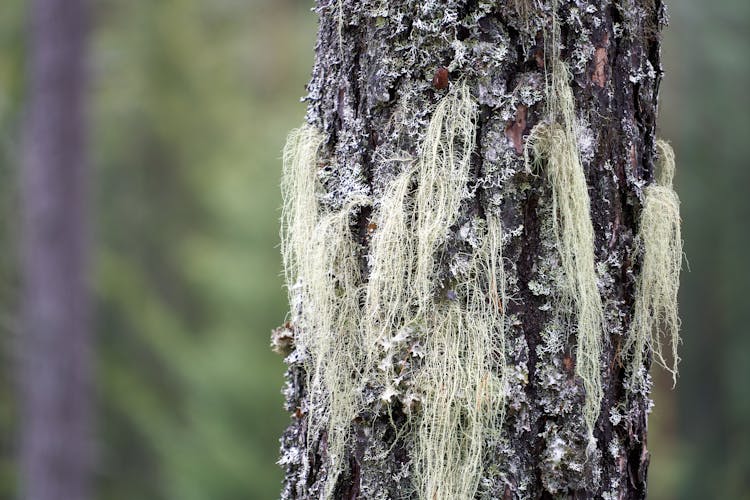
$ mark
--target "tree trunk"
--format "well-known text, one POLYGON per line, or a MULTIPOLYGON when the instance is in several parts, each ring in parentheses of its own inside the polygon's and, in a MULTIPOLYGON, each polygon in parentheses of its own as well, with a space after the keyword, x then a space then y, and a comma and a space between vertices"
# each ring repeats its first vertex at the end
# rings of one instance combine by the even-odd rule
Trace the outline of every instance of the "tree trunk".
POLYGON ((19 374, 22 397, 20 450, 22 497, 31 500, 88 499, 91 451, 90 431, 91 367, 89 328, 89 288, 86 276, 87 253, 85 139, 84 101, 86 82, 84 65, 86 24, 84 0, 35 0, 30 7, 29 67, 22 178, 22 266, 23 284, 19 374))
MULTIPOLYGON (((654 179, 657 96, 661 74, 659 33, 665 22, 661 0, 387 1, 330 0, 318 2, 319 28, 315 63, 307 97, 307 122, 324 135, 318 155, 321 206, 330 211, 340 210, 355 192, 373 200, 355 210, 351 229, 366 288, 373 259, 367 256, 378 228, 374 217, 395 178, 426 155, 423 146, 436 106, 460 85, 466 85, 477 108, 467 190, 441 244, 436 260, 446 302, 452 300, 450 287, 457 255, 477 251, 471 240, 472 228, 495 215, 503 222, 502 252, 507 302, 502 305, 506 340, 492 349, 504 351, 506 370, 501 438, 485 435, 480 478, 475 492, 465 492, 466 498, 585 498, 632 499, 645 497, 649 455, 646 444, 646 414, 651 403, 646 390, 632 390, 622 348, 632 318, 639 259, 634 246, 644 187, 654 179), (575 140, 588 191, 593 232, 596 281, 605 316, 599 368, 602 396, 591 444, 583 415, 588 388, 578 375, 578 337, 575 321, 560 320, 564 278, 561 274, 560 241, 554 234, 553 190, 542 159, 535 157, 530 135, 537 125, 550 120, 555 98, 549 87, 556 58, 564 62, 571 74, 575 116, 575 140)), ((294 304, 290 322, 275 334, 276 347, 289 347, 286 399, 292 420, 282 439, 282 465, 286 471, 282 498, 424 498, 414 461, 420 407, 404 400, 402 386, 395 385, 395 397, 367 398, 350 417, 342 466, 335 473, 330 455, 331 428, 309 424, 319 400, 310 396, 311 366, 305 346, 291 339, 302 334, 298 311, 306 305, 294 304)), ((341 333, 343 343, 362 333, 355 328, 341 333)), ((427 345, 430 332, 418 341, 427 345)), ((420 395, 427 389, 411 387, 420 395)))

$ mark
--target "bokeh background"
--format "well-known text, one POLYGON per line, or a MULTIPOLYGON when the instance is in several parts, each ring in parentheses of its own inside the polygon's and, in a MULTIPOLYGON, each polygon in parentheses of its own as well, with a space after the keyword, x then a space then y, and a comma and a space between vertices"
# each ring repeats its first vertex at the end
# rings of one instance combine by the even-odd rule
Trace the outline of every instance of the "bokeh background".
MULTIPOLYGON (((288 418, 281 409, 282 361, 268 349, 269 332, 286 317, 278 248, 280 152, 287 131, 303 122, 304 106, 300 101, 313 59, 316 21, 310 0, 93 0, 94 27, 91 50, 92 181, 94 201, 98 427, 97 498, 173 500, 271 499, 277 497, 282 473, 275 464, 279 436, 288 418)), ((690 269, 683 277, 681 296, 684 340, 680 381, 673 392, 665 375, 659 373, 649 436, 651 461, 650 499, 750 499, 750 265, 750 1, 671 0, 671 25, 664 34, 663 59, 666 72, 660 107, 661 136, 672 141, 678 156, 678 188, 683 204, 685 249, 690 269)), ((20 124, 24 94, 25 0, 3 0, 0 9, 0 465, 0 499, 13 498, 16 486, 14 454, 17 425, 12 349, 17 335, 17 197, 20 124)))

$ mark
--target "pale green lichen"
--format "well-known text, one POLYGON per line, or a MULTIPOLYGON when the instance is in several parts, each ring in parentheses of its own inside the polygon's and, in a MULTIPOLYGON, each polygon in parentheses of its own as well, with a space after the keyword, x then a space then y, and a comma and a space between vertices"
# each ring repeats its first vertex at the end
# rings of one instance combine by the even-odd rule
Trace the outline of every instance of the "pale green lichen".
MULTIPOLYGON (((413 206, 410 194, 413 170, 407 167, 390 185, 376 206, 372 221, 373 233, 370 245, 370 272, 365 295, 365 329, 367 333, 366 343, 370 350, 368 365, 373 366, 378 355, 377 346, 385 343, 389 337, 394 336, 409 315, 413 300, 410 294, 410 286, 414 269, 414 241, 409 222, 413 206)), ((381 380, 381 385, 388 384, 381 380)))
POLYGON ((622 350, 630 359, 631 381, 637 389, 644 389, 646 385, 643 364, 646 348, 652 352, 654 359, 672 375, 675 385, 679 359, 677 349, 680 342, 677 298, 682 260, 682 242, 680 224, 679 199, 672 187, 675 168, 674 152, 666 141, 656 140, 656 148, 659 161, 655 183, 645 188, 643 209, 641 213, 636 251, 641 253, 643 258, 641 273, 636 283, 634 315, 629 333, 622 350), (670 344, 671 364, 665 359, 664 343, 670 344))
POLYGON ((359 394, 362 369, 365 357, 359 327, 361 315, 360 306, 362 283, 357 255, 358 247, 351 228, 351 218, 355 211, 370 202, 367 198, 349 200, 342 210, 323 216, 317 225, 313 238, 309 243, 309 258, 311 262, 311 273, 308 277, 310 294, 305 304, 310 314, 305 317, 305 324, 310 327, 310 335, 299 342, 311 355, 311 372, 309 383, 310 406, 316 410, 310 412, 308 424, 310 432, 309 439, 314 439, 324 425, 315 418, 318 410, 327 415, 327 435, 329 464, 326 498, 331 494, 336 478, 346 463, 344 454, 350 431, 351 421, 359 412, 359 394))
POLYGON ((340 211, 327 212, 319 206, 317 188, 318 152, 325 138, 311 126, 305 126, 292 132, 284 149, 282 231, 282 247, 288 287, 295 320, 296 346, 305 354, 308 394, 308 448, 321 432, 326 431, 329 462, 324 497, 331 498, 337 477, 345 466, 345 449, 349 438, 351 421, 358 412, 362 364, 364 360, 361 335, 358 334, 362 283, 358 257, 358 246, 351 228, 352 217, 362 206, 369 205, 369 199, 359 196, 348 200, 340 211))
POLYGON ((605 322, 602 301, 598 290, 594 250, 594 235, 588 191, 576 137, 576 119, 569 72, 561 61, 554 61, 548 96, 550 123, 542 123, 533 130, 528 142, 538 163, 543 161, 552 194, 552 206, 553 228, 564 276, 564 284, 558 307, 560 311, 573 310, 575 317, 573 323, 577 332, 576 373, 582 380, 586 392, 583 413, 589 435, 589 449, 594 445, 593 429, 598 418, 603 393, 600 369, 605 322))
POLYGON ((429 123, 423 144, 416 174, 417 189, 414 204, 413 229, 416 240, 416 267, 412 284, 412 293, 417 301, 418 309, 426 311, 436 292, 436 254, 447 235, 458 214, 461 202, 467 194, 471 157, 475 144, 476 119, 477 109, 467 86, 461 82, 438 104, 429 123))
POLYGON ((422 409, 418 425, 415 446, 415 474, 420 499, 444 498, 473 499, 482 474, 486 439, 499 436, 503 420, 505 391, 504 320, 505 287, 502 266, 502 230, 498 220, 492 216, 487 222, 487 231, 482 246, 474 252, 467 275, 455 286, 457 300, 433 304, 431 313, 425 317, 427 333, 424 365, 417 375, 416 382, 423 392, 422 409))
POLYGON ((281 184, 282 199, 283 201, 280 232, 283 263, 290 305, 296 303, 298 294, 295 285, 298 279, 308 271, 304 267, 310 263, 306 258, 308 242, 312 239, 319 216, 317 165, 319 151, 326 137, 313 126, 305 125, 290 132, 283 151, 283 168, 281 184))
MULTIPOLYGON (((397 385, 403 377, 395 372, 391 347, 409 339, 413 333, 422 336, 422 364, 412 376, 421 410, 413 416, 416 426, 414 466, 418 497, 426 499, 441 498, 472 498, 480 479, 487 435, 500 433, 504 399, 504 338, 503 309, 506 298, 502 262, 502 232, 499 219, 489 216, 482 242, 469 258, 469 265, 456 279, 454 301, 439 297, 438 255, 467 195, 471 153, 474 148, 476 105, 465 84, 458 84, 436 107, 425 135, 420 156, 414 167, 409 166, 393 180, 376 206, 369 259, 371 272, 367 286, 365 323, 369 332, 367 346, 383 346, 385 359, 379 362, 376 377, 383 390, 380 400, 389 401, 400 395, 397 385)), ((369 358, 377 357, 373 350, 369 358)))
POLYGON ((318 155, 325 138, 310 126, 292 132, 284 154, 282 249, 294 321, 295 345, 306 359, 308 447, 325 432, 327 436, 327 476, 323 497, 332 497, 337 478, 346 466, 345 455, 351 432, 351 423, 367 403, 363 395, 374 387, 382 391, 379 400, 385 404, 400 396, 408 412, 407 396, 413 398, 420 410, 410 415, 416 428, 414 467, 419 498, 472 498, 480 482, 488 436, 499 436, 504 413, 505 385, 505 338, 504 334, 505 280, 502 257, 502 228, 498 217, 491 215, 474 229, 480 235, 469 242, 473 249, 450 281, 453 296, 448 298, 438 293, 447 278, 439 273, 440 261, 451 225, 455 224, 463 202, 468 196, 471 154, 475 146, 476 104, 465 84, 459 83, 438 103, 425 134, 419 159, 395 178, 375 204, 368 261, 371 272, 365 285, 361 272, 358 240, 352 227, 354 217, 371 199, 354 195, 338 210, 320 207, 318 155), (411 397, 399 392, 404 374, 395 372, 394 352, 408 342, 415 357, 411 397))

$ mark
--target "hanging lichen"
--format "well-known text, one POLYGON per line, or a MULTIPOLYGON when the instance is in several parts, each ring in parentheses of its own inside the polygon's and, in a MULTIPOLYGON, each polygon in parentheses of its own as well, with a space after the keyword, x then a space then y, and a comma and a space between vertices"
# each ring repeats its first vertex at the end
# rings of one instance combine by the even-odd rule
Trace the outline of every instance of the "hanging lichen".
POLYGON ((415 477, 420 498, 473 498, 481 477, 486 440, 499 434, 503 419, 504 405, 504 318, 503 311, 505 296, 501 249, 502 231, 498 220, 490 217, 484 242, 472 257, 465 278, 455 286, 456 301, 449 300, 434 304, 432 313, 425 318, 426 340, 424 365, 416 377, 416 383, 423 390, 422 404, 415 444, 415 477))
POLYGON ((416 269, 411 287, 419 309, 425 311, 436 293, 437 279, 436 256, 458 214, 461 201, 467 196, 471 156, 475 144, 476 124, 476 105, 466 85, 461 82, 437 106, 430 121, 422 147, 416 175, 417 189, 414 205, 413 229, 416 240, 416 269))
POLYGON ((438 103, 425 134, 418 160, 394 179, 374 206, 368 262, 370 271, 367 281, 360 275, 359 244, 352 227, 354 214, 371 200, 361 197, 348 200, 341 210, 333 211, 319 206, 318 153, 324 139, 310 126, 292 132, 284 156, 282 245, 294 325, 296 349, 305 360, 307 375, 307 432, 309 448, 325 432, 328 458, 324 497, 332 497, 338 475, 347 467, 344 458, 350 437, 351 422, 368 403, 363 395, 375 387, 382 392, 379 401, 388 405, 396 396, 409 412, 409 402, 401 391, 405 376, 403 360, 394 359, 392 347, 407 339, 420 347, 412 368, 409 390, 417 410, 410 414, 416 427, 414 469, 419 498, 471 498, 478 487, 488 436, 498 437, 502 423, 504 403, 505 346, 504 333, 505 281, 502 263, 502 230, 499 219, 493 215, 478 223, 472 253, 455 256, 466 263, 450 280, 453 296, 439 293, 446 277, 440 273, 440 260, 451 226, 456 222, 462 203, 467 197, 471 155, 475 145, 476 105, 465 84, 458 84, 438 103))
POLYGON ((437 292, 442 285, 438 267, 438 256, 468 192, 470 160, 475 138, 476 105, 466 85, 458 84, 438 103, 427 129, 418 160, 393 180, 376 206, 369 259, 371 273, 366 289, 366 323, 370 331, 368 343, 385 349, 377 365, 377 379, 382 388, 384 402, 400 396, 408 411, 409 401, 419 401, 419 410, 412 415, 416 424, 414 474, 419 498, 471 498, 481 475, 485 439, 500 432, 504 399, 504 336, 503 332, 504 276, 502 268, 501 229, 498 218, 488 218, 482 242, 468 258, 468 264, 452 286, 453 300, 437 292), (411 336, 421 341, 421 365, 414 370, 411 388, 414 400, 402 393, 403 365, 396 366, 391 348, 411 336))
MULTIPOLYGON (((370 365, 380 364, 378 347, 387 343, 388 339, 398 334, 399 330, 409 317, 413 302, 410 285, 414 270, 414 240, 409 222, 413 207, 410 192, 413 174, 413 170, 407 167, 391 184, 377 204, 371 224, 373 231, 369 256, 370 270, 365 297, 365 329, 367 333, 366 344, 369 348, 370 365)), ((384 380, 378 374, 393 374, 386 362, 382 369, 375 372, 381 386, 388 387, 392 375, 384 380)))
POLYGON ((283 168, 281 184, 281 192, 283 201, 280 232, 283 264, 290 306, 296 311, 301 293, 297 281, 309 271, 304 267, 309 264, 307 257, 307 245, 313 236, 319 215, 319 209, 317 189, 318 153, 326 138, 315 127, 305 125, 289 133, 283 152, 283 168))
POLYGON ((537 162, 543 162, 552 193, 553 228, 565 281, 558 306, 559 311, 572 310, 574 317, 571 321, 577 333, 576 373, 582 380, 586 392, 583 413, 589 435, 589 449, 594 445, 593 430, 599 415, 602 396, 602 386, 600 369, 604 331, 604 314, 595 271, 594 235, 587 184, 576 139, 576 122, 573 94, 570 85, 570 76, 563 62, 555 61, 551 75, 551 84, 548 90, 548 101, 550 122, 539 125, 532 132, 529 143, 537 162))
POLYGON ((353 214, 370 200, 358 197, 348 200, 340 211, 327 212, 319 206, 317 189, 318 151, 324 140, 323 136, 312 127, 306 126, 291 132, 284 150, 282 232, 282 251, 295 328, 295 345, 305 360, 308 392, 308 448, 324 430, 327 436, 328 470, 325 494, 328 499, 332 494, 336 479, 345 466, 344 454, 350 431, 350 422, 358 412, 358 395, 362 378, 361 373, 364 356, 359 328, 362 287, 358 257, 358 245, 351 227, 353 214))
POLYGON ((652 352, 655 360, 671 374, 675 384, 679 359, 677 350, 680 340, 677 298, 682 259, 682 242, 680 224, 679 199, 672 186, 675 169, 674 153, 670 145, 662 140, 656 140, 658 163, 656 181, 644 189, 644 202, 640 220, 636 251, 642 254, 642 266, 640 275, 636 283, 634 315, 628 337, 623 349, 630 358, 631 381, 635 389, 645 389, 645 369, 643 365, 646 347, 652 352), (663 343, 670 344, 671 364, 665 359, 663 343))
POLYGON ((358 246, 351 228, 351 219, 356 210, 370 203, 366 198, 349 200, 341 210, 322 216, 307 249, 310 261, 309 292, 304 308, 307 312, 303 323, 310 330, 299 344, 310 354, 308 389, 309 393, 308 440, 316 439, 321 430, 326 429, 329 464, 326 497, 332 494, 336 479, 346 464, 344 453, 350 434, 351 422, 359 412, 359 397, 365 356, 360 332, 362 283, 358 257, 358 246))

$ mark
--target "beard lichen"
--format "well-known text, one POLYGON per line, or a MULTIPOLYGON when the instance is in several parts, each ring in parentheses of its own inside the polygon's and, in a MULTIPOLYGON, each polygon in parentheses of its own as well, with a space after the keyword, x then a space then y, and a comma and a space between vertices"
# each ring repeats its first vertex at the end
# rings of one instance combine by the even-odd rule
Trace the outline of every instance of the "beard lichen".
POLYGON ((359 399, 364 353, 360 331, 361 312, 360 307, 362 284, 358 254, 358 245, 351 227, 351 220, 356 211, 370 202, 365 198, 355 198, 348 201, 341 210, 323 216, 318 223, 308 249, 308 256, 310 260, 309 291, 305 305, 310 313, 304 319, 311 332, 301 344, 310 355, 312 368, 308 382, 309 398, 308 443, 326 426, 328 455, 330 461, 326 486, 326 496, 331 495, 335 480, 346 464, 345 449, 349 436, 352 419, 359 413, 359 399))
POLYGON ((465 262, 449 279, 440 272, 450 228, 456 223, 464 200, 469 197, 470 166, 476 131, 476 105, 465 83, 457 84, 437 105, 426 131, 418 159, 395 178, 375 202, 368 259, 369 277, 361 276, 360 245, 353 227, 353 216, 372 200, 359 196, 349 199, 339 211, 321 207, 318 177, 319 152, 326 139, 309 125, 292 132, 284 152, 282 251, 298 353, 304 359, 307 376, 307 432, 309 448, 324 433, 328 445, 324 497, 332 497, 338 476, 346 468, 345 453, 351 437, 351 422, 372 402, 372 389, 380 390, 379 404, 389 404, 395 396, 409 414, 413 429, 415 484, 420 498, 472 498, 479 484, 489 437, 498 438, 504 414, 505 372, 504 308, 506 303, 502 253, 502 230, 499 218, 491 214, 477 224, 479 236, 469 244, 474 250, 453 256, 465 262), (408 380, 389 349, 407 338, 413 348, 408 380), (438 293, 450 287, 452 295, 438 293))
MULTIPOLYGON (((454 300, 446 300, 437 292, 441 285, 438 258, 451 226, 455 223, 463 200, 467 197, 471 155, 475 145, 476 106, 467 87, 459 83, 436 107, 426 131, 419 159, 394 179, 377 205, 374 220, 376 229, 372 238, 369 258, 370 274, 366 290, 366 321, 370 346, 393 346, 403 334, 405 327, 422 341, 421 363, 412 374, 411 389, 416 395, 401 394, 398 385, 403 378, 389 361, 377 363, 385 402, 400 394, 405 405, 418 400, 419 411, 412 413, 415 430, 414 476, 419 498, 470 498, 477 489, 481 474, 486 436, 499 434, 503 414, 504 368, 503 306, 505 298, 504 276, 502 268, 502 233, 499 219, 489 216, 483 242, 468 259, 469 264, 453 286, 454 300)), ((376 358, 378 354, 374 349, 370 356, 376 358)))
POLYGON ((418 417, 414 457, 415 474, 420 498, 472 498, 480 480, 487 436, 498 430, 503 410, 504 349, 502 311, 504 296, 504 279, 501 250, 502 232, 499 219, 489 216, 484 241, 472 254, 467 271, 455 277, 455 299, 438 297, 439 273, 437 257, 451 227, 455 223, 463 200, 467 197, 472 153, 475 146, 476 122, 476 105, 465 84, 459 84, 438 104, 429 123, 417 167, 416 180, 417 184, 412 221, 416 253, 414 277, 411 287, 416 304, 415 323, 425 325, 424 363, 415 376, 415 385, 421 392, 421 411, 418 417))
MULTIPOLYGON (((378 364, 379 351, 377 347, 383 344, 400 329, 409 316, 413 301, 410 288, 414 267, 414 240, 409 222, 413 207, 410 197, 411 184, 414 173, 411 168, 406 168, 388 187, 382 198, 376 204, 372 225, 374 229, 370 244, 369 265, 369 275, 365 293, 365 311, 364 322, 366 334, 366 344, 369 348, 369 367, 378 364)), ((387 381, 381 381, 381 385, 387 386, 387 381)))
POLYGON ((636 390, 645 390, 644 352, 646 348, 651 351, 656 362, 670 372, 676 385, 678 358, 677 348, 680 341, 677 299, 683 251, 680 224, 679 199, 672 186, 675 169, 674 151, 666 141, 656 140, 658 163, 655 182, 644 189, 644 203, 640 217, 639 232, 635 252, 642 254, 642 266, 640 275, 636 283, 634 316, 623 351, 629 356, 631 383, 636 390), (671 354, 671 364, 665 358, 663 343, 669 343, 671 354))
POLYGON ((456 301, 447 300, 433 304, 429 315, 425 316, 426 340, 424 364, 414 380, 422 392, 422 407, 417 426, 414 463, 419 495, 423 499, 446 498, 473 498, 480 482, 488 439, 498 438, 503 421, 505 384, 504 327, 505 280, 502 265, 502 231, 499 220, 491 216, 487 221, 487 231, 482 244, 470 258, 469 268, 455 287, 456 301))
POLYGON ((537 162, 543 162, 552 192, 552 222, 564 279, 558 310, 564 315, 566 311, 573 310, 575 328, 577 332, 576 373, 581 379, 585 390, 583 416, 588 430, 589 450, 595 446, 593 430, 599 415, 603 393, 600 370, 605 323, 603 306, 597 284, 594 249, 594 233, 590 210, 590 203, 585 176, 576 139, 576 119, 569 72, 563 63, 557 60, 553 64, 548 92, 549 122, 538 125, 531 133, 527 144, 531 149, 537 162))
POLYGON ((364 355, 359 327, 362 280, 358 256, 359 246, 352 229, 352 216, 371 201, 363 196, 352 197, 339 211, 325 211, 318 202, 318 153, 326 138, 309 125, 291 132, 283 153, 284 164, 282 186, 284 201, 282 212, 282 252, 296 334, 295 343, 305 360, 308 394, 308 449, 325 430, 329 460, 325 490, 326 499, 331 497, 338 476, 345 466, 345 451, 349 437, 351 420, 359 413, 359 393, 364 355))
POLYGON ((283 165, 281 188, 283 202, 280 233, 283 265, 290 306, 295 307, 298 295, 295 283, 309 271, 304 267, 310 264, 307 258, 307 243, 312 239, 319 216, 317 165, 319 151, 325 140, 325 136, 314 127, 306 125, 290 132, 283 150, 283 165))
POLYGON ((417 189, 414 204, 413 228, 416 239, 416 267, 412 284, 412 293, 417 301, 418 309, 425 310, 436 293, 436 256, 458 214, 461 202, 467 196, 471 157, 475 144, 477 108, 466 85, 461 82, 437 105, 426 132, 417 169, 417 189))

